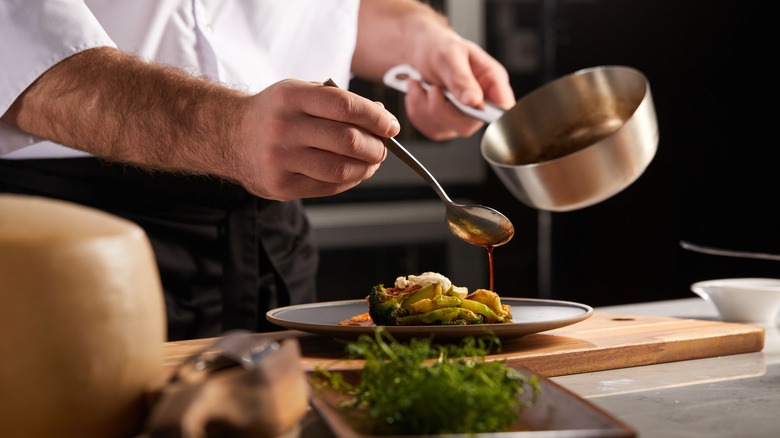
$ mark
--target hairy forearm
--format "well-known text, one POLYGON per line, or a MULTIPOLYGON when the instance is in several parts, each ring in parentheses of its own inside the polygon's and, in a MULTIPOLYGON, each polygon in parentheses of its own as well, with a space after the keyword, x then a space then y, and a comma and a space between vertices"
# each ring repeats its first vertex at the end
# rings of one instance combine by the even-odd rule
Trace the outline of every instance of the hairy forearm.
POLYGON ((379 80, 387 69, 393 66, 404 63, 414 63, 416 52, 417 42, 422 33, 434 28, 448 27, 447 19, 427 5, 417 0, 362 0, 360 10, 357 46, 353 57, 352 70, 356 75, 373 80, 379 80))
POLYGON ((196 78, 174 69, 151 65, 111 48, 96 48, 75 55, 57 64, 44 74, 23 93, 2 117, 4 121, 34 135, 111 160, 135 164, 150 168, 230 176, 229 164, 224 158, 230 155, 232 147, 240 141, 237 137, 245 95, 196 78))

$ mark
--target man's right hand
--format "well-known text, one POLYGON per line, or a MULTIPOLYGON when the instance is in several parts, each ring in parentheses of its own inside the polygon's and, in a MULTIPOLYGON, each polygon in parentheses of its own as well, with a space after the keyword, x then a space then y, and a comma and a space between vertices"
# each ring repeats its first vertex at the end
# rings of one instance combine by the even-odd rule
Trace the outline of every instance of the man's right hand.
POLYGON ((149 64, 111 48, 95 48, 69 57, 45 72, 20 96, 2 117, 4 121, 26 132, 106 159, 159 170, 215 175, 241 184, 251 193, 270 199, 279 200, 332 195, 351 188, 372 175, 386 156, 384 139, 399 133, 398 121, 381 106, 347 91, 317 83, 284 80, 255 95, 249 95, 192 77, 178 70, 149 64))
POLYGON ((243 123, 244 138, 240 153, 239 172, 236 178, 250 191, 266 198, 282 200, 330 195, 344 191, 372 176, 386 156, 385 139, 397 135, 400 128, 397 119, 381 105, 344 90, 322 84, 292 80, 284 80, 269 87, 251 98, 251 105, 243 123))

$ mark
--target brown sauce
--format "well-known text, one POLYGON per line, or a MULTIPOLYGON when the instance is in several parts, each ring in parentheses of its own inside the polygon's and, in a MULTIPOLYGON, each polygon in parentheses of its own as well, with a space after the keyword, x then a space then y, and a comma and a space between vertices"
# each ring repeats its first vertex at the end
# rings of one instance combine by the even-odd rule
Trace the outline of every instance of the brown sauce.
POLYGON ((616 116, 607 118, 596 123, 590 121, 579 126, 575 125, 570 127, 565 131, 560 133, 542 148, 529 148, 525 155, 517 157, 515 161, 510 164, 521 165, 545 162, 565 156, 581 150, 609 136, 619 129, 625 122, 622 118, 616 116))
POLYGON ((490 291, 494 291, 494 272, 493 251, 493 247, 491 246, 486 246, 486 247, 488 254, 489 265, 490 291))

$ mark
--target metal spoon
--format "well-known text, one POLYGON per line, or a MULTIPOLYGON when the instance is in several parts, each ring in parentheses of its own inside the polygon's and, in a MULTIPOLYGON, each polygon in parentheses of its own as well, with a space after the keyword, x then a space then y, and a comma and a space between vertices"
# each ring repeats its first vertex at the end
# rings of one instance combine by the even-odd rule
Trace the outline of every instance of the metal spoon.
POLYGON ((686 241, 680 241, 681 248, 696 252, 714 255, 726 256, 744 258, 762 259, 769 260, 780 261, 780 255, 764 253, 743 251, 728 250, 693 244, 686 241))
POLYGON ((437 181, 423 165, 394 138, 390 137, 386 147, 417 173, 430 185, 445 204, 447 224, 451 232, 460 239, 472 244, 485 247, 495 247, 506 243, 513 237, 514 231, 513 225, 506 216, 491 208, 480 205, 465 205, 454 203, 445 192, 437 181))
MULTIPOLYGON (((386 147, 424 179, 436 192, 446 206, 446 218, 448 227, 455 236, 471 244, 490 248, 505 244, 513 237, 514 229, 508 218, 496 210, 480 205, 465 205, 454 203, 445 192, 438 182, 426 168, 394 138, 389 138, 386 147)), ((328 79, 323 85, 339 87, 332 79, 328 79)))

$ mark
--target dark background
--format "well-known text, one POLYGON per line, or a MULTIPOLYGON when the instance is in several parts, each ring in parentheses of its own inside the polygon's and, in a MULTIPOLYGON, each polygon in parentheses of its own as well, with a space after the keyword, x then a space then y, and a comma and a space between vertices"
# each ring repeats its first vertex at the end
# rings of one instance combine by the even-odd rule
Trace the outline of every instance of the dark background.
MULTIPOLYGON (((598 205, 578 211, 552 214, 552 252, 551 297, 603 305, 692 296, 688 288, 693 281, 734 276, 776 276, 780 266, 775 262, 748 260, 690 253, 679 248, 679 240, 735 249, 780 252, 778 196, 778 145, 772 130, 778 112, 769 95, 774 95, 772 61, 776 54, 770 15, 763 3, 747 1, 710 1, 603 0, 554 2, 552 18, 542 2, 515 2, 518 25, 535 22, 541 33, 552 29, 555 57, 542 63, 542 73, 513 74, 513 87, 518 97, 539 85, 547 67, 555 77, 588 67, 614 64, 631 66, 644 72, 649 79, 658 117, 660 140, 657 155, 643 176, 622 193, 598 205)), ((507 253, 526 254, 529 250, 519 238, 499 253, 502 263, 496 290, 511 289, 513 283, 524 283, 533 290, 533 265, 519 271, 507 253)), ((484 194, 497 206, 513 212, 513 217, 529 216, 523 208, 515 208, 492 177, 484 194)), ((502 34, 489 35, 488 49, 501 54, 502 34)), ((498 2, 487 2, 489 21, 492 13, 505 13, 498 2)))
MULTIPOLYGON (((550 274, 540 279, 537 223, 539 213, 515 200, 489 170, 484 185, 448 188, 507 214, 518 231, 513 241, 495 250, 495 290, 506 296, 538 297, 579 301, 596 306, 695 296, 688 289, 694 281, 730 277, 777 276, 779 263, 690 253, 679 247, 680 240, 726 248, 780 253, 778 193, 778 145, 774 133, 776 114, 772 62, 778 51, 774 43, 774 18, 763 4, 757 1, 647 0, 489 1, 485 1, 486 49, 506 65, 512 65, 512 35, 531 31, 537 44, 526 47, 538 61, 533 68, 509 69, 517 99, 550 80, 583 68, 601 65, 627 65, 643 71, 650 83, 659 123, 660 141, 656 157, 639 180, 613 198, 579 211, 551 214, 550 274)), ((328 298, 354 298, 331 293, 333 289, 365 288, 410 273, 402 269, 447 270, 440 246, 426 245, 412 251, 417 260, 410 264, 408 247, 364 249, 322 253, 321 289, 331 292, 328 298), (340 285, 345 271, 356 274, 340 285)), ((330 200, 391 197, 433 197, 429 188, 378 193, 356 192, 330 200)), ((376 97, 377 87, 365 88, 357 81, 352 89, 376 97)))

